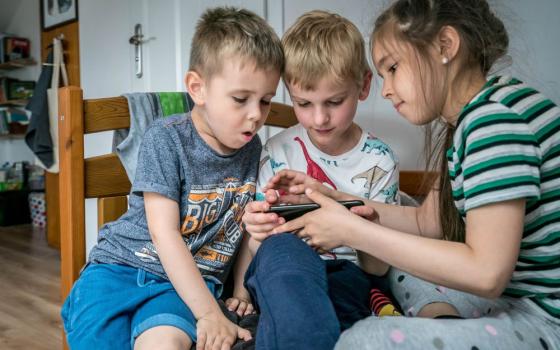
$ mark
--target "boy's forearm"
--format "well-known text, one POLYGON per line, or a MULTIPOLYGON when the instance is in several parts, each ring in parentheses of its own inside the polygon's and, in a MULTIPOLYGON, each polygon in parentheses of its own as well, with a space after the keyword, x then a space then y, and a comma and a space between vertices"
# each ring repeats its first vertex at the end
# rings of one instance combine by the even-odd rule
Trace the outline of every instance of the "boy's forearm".
POLYGON ((250 298, 248 292, 244 286, 244 277, 248 267, 252 259, 252 255, 251 251, 249 247, 250 236, 245 233, 237 259, 234 268, 234 296, 240 298, 247 300, 250 298))
POLYGON ((197 266, 191 253, 188 249, 181 237, 179 231, 174 232, 163 232, 159 235, 152 235, 161 263, 171 282, 177 292, 181 298, 188 306, 197 320, 207 314, 217 312, 221 313, 220 309, 214 297, 208 288, 197 266))

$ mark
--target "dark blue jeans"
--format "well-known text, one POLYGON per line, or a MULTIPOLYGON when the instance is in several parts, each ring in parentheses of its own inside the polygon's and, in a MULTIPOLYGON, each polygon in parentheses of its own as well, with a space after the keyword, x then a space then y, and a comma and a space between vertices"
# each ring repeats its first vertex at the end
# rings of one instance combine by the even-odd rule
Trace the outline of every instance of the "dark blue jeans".
POLYGON ((371 288, 375 287, 387 295, 389 295, 388 283, 384 277, 379 277, 371 275, 365 272, 358 266, 349 260, 327 260, 325 261, 328 284, 328 291, 330 299, 335 309, 336 314, 340 324, 341 333, 349 328, 355 323, 364 318, 371 316, 372 312, 369 306, 369 296, 371 288))
POLYGON ((245 275, 245 285, 260 313, 260 317, 256 337, 256 348, 269 350, 284 349, 332 349, 340 334, 342 324, 350 325, 357 320, 370 314, 367 308, 367 296, 370 286, 362 279, 355 280, 356 275, 363 274, 359 268, 350 262, 325 262, 308 246, 297 237, 291 234, 278 234, 263 241, 245 275), (365 316, 355 310, 358 304, 364 306, 360 309, 366 312, 365 316), (358 289, 361 293, 358 301, 354 300, 358 289))

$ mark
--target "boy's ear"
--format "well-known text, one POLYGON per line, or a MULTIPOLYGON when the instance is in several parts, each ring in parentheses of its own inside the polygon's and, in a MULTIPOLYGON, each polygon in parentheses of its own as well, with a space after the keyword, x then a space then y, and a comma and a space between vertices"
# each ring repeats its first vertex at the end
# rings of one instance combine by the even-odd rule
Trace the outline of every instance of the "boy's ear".
POLYGON ((437 38, 437 44, 440 50, 442 62, 445 58, 449 62, 453 60, 457 55, 459 51, 461 43, 461 38, 459 34, 455 28, 451 26, 443 26, 440 31, 437 38))
POLYGON ((205 82, 203 78, 195 71, 189 70, 185 77, 185 81, 186 89, 196 105, 204 105, 205 98, 204 97, 205 82))
POLYGON ((371 82, 373 77, 373 75, 372 71, 368 70, 364 75, 362 86, 359 96, 359 100, 366 100, 369 95, 370 90, 371 86, 371 82))

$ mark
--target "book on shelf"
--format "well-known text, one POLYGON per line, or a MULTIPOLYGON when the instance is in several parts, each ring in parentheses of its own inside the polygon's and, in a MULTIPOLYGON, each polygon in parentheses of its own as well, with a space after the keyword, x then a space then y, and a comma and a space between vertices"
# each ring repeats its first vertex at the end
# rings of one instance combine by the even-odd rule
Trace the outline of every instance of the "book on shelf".
POLYGON ((0 33, 0 63, 5 63, 11 61, 22 59, 30 58, 30 39, 15 36, 5 33, 0 33))
POLYGON ((12 107, 0 107, 0 135, 19 134, 19 135, 24 134, 26 130, 29 123, 29 113, 22 108, 12 107))
POLYGON ((30 98, 33 94, 35 86, 35 81, 26 81, 5 77, 0 77, 0 104, 4 103, 9 103, 10 101, 21 100, 26 100, 30 98))

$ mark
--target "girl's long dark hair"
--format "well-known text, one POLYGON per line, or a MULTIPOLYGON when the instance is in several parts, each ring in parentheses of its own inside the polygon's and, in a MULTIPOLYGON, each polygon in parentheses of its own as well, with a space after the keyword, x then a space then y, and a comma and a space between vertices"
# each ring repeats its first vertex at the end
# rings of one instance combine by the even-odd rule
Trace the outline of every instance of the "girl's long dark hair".
MULTIPOLYGON (((419 61, 427 63, 426 68, 430 67, 428 50, 444 26, 451 26, 459 33, 461 40, 459 56, 466 72, 477 68, 486 76, 497 60, 506 54, 510 42, 503 22, 495 16, 486 0, 397 0, 377 18, 371 37, 371 45, 392 38, 409 45, 413 48, 419 61)), ((454 126, 439 121, 440 125, 430 125, 426 127, 425 146, 426 170, 436 171, 440 177, 432 186, 438 183, 439 199, 439 219, 444 239, 461 242, 465 242, 465 229, 464 222, 454 203, 448 169, 446 151, 453 143, 454 126)), ((425 97, 428 88, 422 79, 422 72, 419 72, 425 97)), ((438 118, 441 111, 437 105, 432 109, 438 118)))

